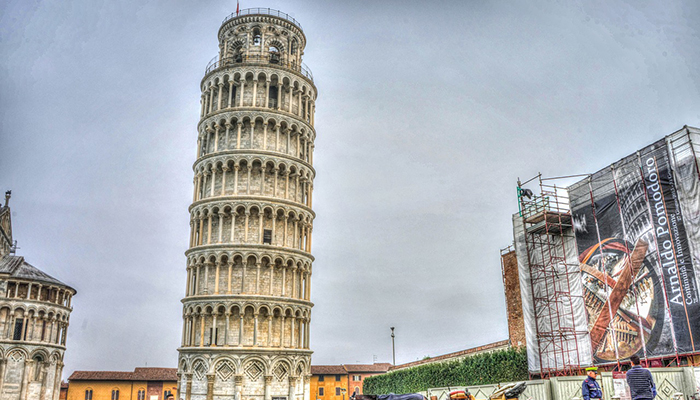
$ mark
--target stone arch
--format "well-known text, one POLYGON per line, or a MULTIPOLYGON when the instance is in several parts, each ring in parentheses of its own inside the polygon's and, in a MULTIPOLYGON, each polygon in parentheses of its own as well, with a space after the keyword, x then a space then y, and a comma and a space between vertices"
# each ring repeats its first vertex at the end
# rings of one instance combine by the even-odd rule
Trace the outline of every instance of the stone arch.
POLYGON ((199 381, 205 381, 206 376, 209 372, 209 368, 207 363, 204 359, 200 358, 196 358, 192 363, 192 367, 193 379, 199 381))
POLYGON ((19 363, 19 362, 23 362, 25 361, 27 357, 27 353, 25 349, 19 347, 16 347, 9 349, 7 353, 7 358, 8 362, 11 361, 19 363))
POLYGON ((189 369, 187 361, 185 358, 182 358, 179 363, 179 368, 180 372, 184 373, 188 373, 189 371, 189 369))
POLYGON ((214 366, 215 382, 214 381, 215 390, 220 389, 218 390, 228 389, 233 390, 232 380, 233 376, 235 375, 237 370, 235 362, 227 357, 223 356, 216 359, 214 366))
POLYGON ((272 368, 272 374, 273 378, 280 382, 288 382, 288 379, 292 370, 289 361, 285 359, 278 359, 274 364, 272 368))
POLYGON ((268 374, 267 364, 262 358, 255 356, 249 356, 243 366, 242 371, 244 378, 244 386, 247 380, 249 387, 256 387, 255 383, 262 382, 264 376, 268 374))

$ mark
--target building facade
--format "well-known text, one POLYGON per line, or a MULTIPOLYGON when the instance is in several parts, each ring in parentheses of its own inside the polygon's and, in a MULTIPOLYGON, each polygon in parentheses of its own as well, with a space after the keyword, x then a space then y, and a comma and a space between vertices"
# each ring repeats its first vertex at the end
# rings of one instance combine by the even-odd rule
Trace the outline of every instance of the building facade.
POLYGON ((343 400, 355 395, 361 395, 364 381, 367 377, 387 373, 391 367, 391 363, 375 363, 373 364, 354 364, 332 365, 311 365, 311 371, 312 375, 310 389, 312 397, 318 400, 343 400))
POLYGON ((190 207, 191 233, 187 261, 187 283, 183 306, 183 328, 179 359, 179 398, 186 400, 209 400, 226 397, 238 400, 301 400, 309 398, 310 363, 309 326, 311 312, 310 283, 312 269, 311 238, 314 215, 312 209, 314 130, 316 88, 311 74, 301 62, 306 39, 299 23, 287 14, 269 9, 245 9, 226 18, 218 31, 219 53, 210 63, 201 82, 201 117, 198 127, 193 203, 190 207))
POLYGON ((347 364, 343 365, 347 372, 348 386, 348 392, 350 395, 363 394, 363 386, 364 380, 368 377, 380 374, 383 374, 388 372, 392 366, 390 363, 376 363, 372 364, 347 364))
POLYGON ((342 400, 348 395, 348 373, 342 365, 311 365, 311 375, 310 388, 312 399, 321 400, 342 400))
POLYGON ((67 400, 165 400, 169 394, 175 395, 177 390, 177 368, 153 368, 147 367, 145 368, 135 368, 134 372, 122 371, 75 371, 69 378, 69 383, 67 387, 67 400))
POLYGON ((0 207, 0 310, 0 391, 2 400, 59 400, 61 377, 72 298, 77 291, 36 268, 25 261, 23 256, 15 256, 9 206, 10 192, 7 191, 4 206, 0 207))

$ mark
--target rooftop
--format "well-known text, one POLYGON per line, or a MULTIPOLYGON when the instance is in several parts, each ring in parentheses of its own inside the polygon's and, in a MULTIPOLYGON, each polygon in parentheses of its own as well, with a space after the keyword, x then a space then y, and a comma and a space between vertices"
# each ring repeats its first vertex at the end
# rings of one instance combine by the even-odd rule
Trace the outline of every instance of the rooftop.
POLYGON ((11 278, 24 279, 38 281, 46 283, 68 287, 66 284, 54 278, 26 262, 22 256, 17 256, 8 254, 0 258, 0 274, 9 274, 11 278))
POLYGON ((391 364, 389 363, 377 363, 373 364, 352 364, 330 365, 311 365, 311 371, 313 375, 339 375, 351 373, 371 372, 384 373, 389 371, 391 364))
POLYGON ((76 371, 69 377, 69 381, 177 381, 177 368, 139 367, 132 372, 124 371, 76 371))

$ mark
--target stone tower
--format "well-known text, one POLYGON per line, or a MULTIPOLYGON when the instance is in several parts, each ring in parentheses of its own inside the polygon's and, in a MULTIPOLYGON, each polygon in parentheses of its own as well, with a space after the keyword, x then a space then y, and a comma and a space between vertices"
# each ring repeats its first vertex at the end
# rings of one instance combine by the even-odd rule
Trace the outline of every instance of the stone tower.
POLYGON ((219 53, 208 65, 201 83, 201 117, 198 129, 193 202, 189 209, 191 217, 190 247, 187 253, 187 283, 183 309, 183 330, 179 358, 179 398, 187 400, 308 400, 310 371, 309 326, 312 303, 310 297, 312 223, 316 214, 312 211, 314 124, 316 90, 311 72, 301 63, 306 39, 299 23, 287 14, 272 9, 247 9, 226 17, 218 31, 219 53))
POLYGON ((3 400, 59 400, 64 355, 66 348, 66 337, 70 314, 72 310, 72 297, 77 293, 74 289, 26 262, 24 257, 14 255, 15 247, 12 237, 11 212, 9 205, 10 191, 6 193, 4 206, 0 205, 0 392, 3 400))

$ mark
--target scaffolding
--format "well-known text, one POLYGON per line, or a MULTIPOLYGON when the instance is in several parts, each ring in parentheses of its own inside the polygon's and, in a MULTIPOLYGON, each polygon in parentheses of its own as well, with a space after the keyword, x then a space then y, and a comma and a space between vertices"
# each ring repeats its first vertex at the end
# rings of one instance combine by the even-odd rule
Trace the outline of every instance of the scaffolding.
POLYGON ((545 178, 541 174, 517 184, 518 212, 512 218, 527 345, 528 369, 532 376, 547 377, 582 373, 581 369, 593 364, 617 370, 631 355, 637 354, 655 366, 692 363, 700 352, 700 258, 700 129, 686 126, 681 129, 592 174, 545 178))
POLYGON ((532 309, 534 342, 536 355, 539 368, 529 369, 542 377, 577 374, 581 373, 581 367, 590 362, 590 349, 583 298, 580 282, 580 270, 576 254, 576 245, 567 192, 564 187, 558 187, 552 180, 574 177, 544 178, 540 174, 525 182, 518 181, 517 193, 519 205, 519 218, 521 219, 527 260, 526 267, 529 273, 529 289, 532 302, 532 309), (528 185, 538 190, 539 194, 526 187, 528 185))

